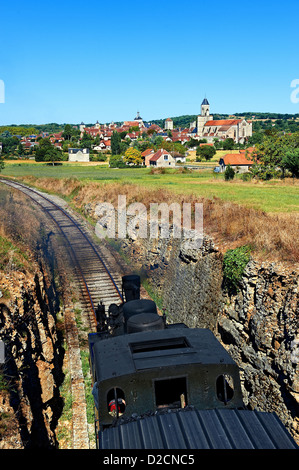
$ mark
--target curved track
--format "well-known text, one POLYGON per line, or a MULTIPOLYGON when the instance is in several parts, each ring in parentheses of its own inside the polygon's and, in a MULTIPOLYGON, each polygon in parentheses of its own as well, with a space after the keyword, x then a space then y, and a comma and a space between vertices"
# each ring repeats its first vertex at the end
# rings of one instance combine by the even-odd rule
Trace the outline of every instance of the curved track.
MULTIPOLYGON (((121 281, 121 276, 109 267, 115 265, 115 261, 93 243, 83 226, 61 206, 55 202, 55 197, 48 196, 39 191, 12 180, 1 178, 0 182, 20 191, 33 200, 54 223, 58 229, 56 233, 63 236, 57 240, 56 247, 60 266, 65 273, 63 277, 66 281, 70 275, 69 268, 69 259, 74 270, 77 287, 80 291, 81 318, 88 327, 89 332, 96 331, 96 309, 99 302, 105 305, 106 310, 111 303, 122 303, 122 295, 120 291, 121 281), (61 238, 63 243, 61 248, 61 238)), ((87 449, 93 446, 93 438, 89 437, 90 427, 87 422, 86 388, 82 367, 80 342, 73 302, 67 293, 63 291, 64 305, 64 319, 66 339, 68 346, 68 370, 71 380, 72 408, 72 449, 87 449)))
POLYGON ((112 303, 118 303, 123 301, 122 294, 120 290, 121 280, 108 269, 107 262, 99 252, 97 248, 91 240, 88 235, 76 220, 61 207, 48 197, 36 190, 17 182, 1 178, 0 182, 21 191, 33 200, 52 218, 67 242, 69 249, 84 288, 85 296, 85 301, 89 303, 95 319, 95 313, 97 305, 101 302, 107 307, 112 303))

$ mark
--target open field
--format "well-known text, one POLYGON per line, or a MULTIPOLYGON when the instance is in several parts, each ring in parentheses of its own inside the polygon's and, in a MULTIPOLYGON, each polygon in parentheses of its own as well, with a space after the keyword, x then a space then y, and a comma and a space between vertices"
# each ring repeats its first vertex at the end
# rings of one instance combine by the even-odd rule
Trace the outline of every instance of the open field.
POLYGON ((92 163, 78 164, 66 162, 58 166, 47 165, 43 163, 27 162, 14 162, 8 161, 1 175, 19 178, 33 177, 38 178, 74 178, 84 181, 96 181, 104 183, 115 182, 134 184, 151 189, 163 189, 183 195, 190 195, 208 198, 217 198, 272 213, 293 213, 299 211, 299 181, 288 179, 283 181, 275 180, 264 182, 244 182, 238 177, 230 182, 225 182, 223 174, 216 174, 210 169, 195 170, 185 173, 180 170, 167 170, 166 174, 158 173, 151 174, 150 170, 145 168, 111 169, 105 164, 92 163))
POLYGON ((274 180, 266 182, 244 182, 238 177, 230 182, 225 182, 223 174, 216 174, 210 169, 186 171, 182 168, 168 170, 164 173, 158 172, 151 173, 151 169, 139 168, 111 169, 104 165, 64 163, 58 166, 47 165, 43 163, 19 163, 7 162, 2 174, 6 176, 13 177, 35 187, 63 197, 76 209, 86 215, 85 206, 94 207, 98 203, 106 201, 117 207, 119 195, 125 195, 128 205, 133 202, 141 202, 148 207, 151 202, 165 202, 169 204, 173 202, 203 202, 204 228, 206 234, 212 236, 217 244, 224 252, 228 249, 244 245, 250 245, 256 258, 262 261, 267 260, 285 262, 293 266, 299 262, 299 247, 298 243, 299 223, 299 180, 274 180))

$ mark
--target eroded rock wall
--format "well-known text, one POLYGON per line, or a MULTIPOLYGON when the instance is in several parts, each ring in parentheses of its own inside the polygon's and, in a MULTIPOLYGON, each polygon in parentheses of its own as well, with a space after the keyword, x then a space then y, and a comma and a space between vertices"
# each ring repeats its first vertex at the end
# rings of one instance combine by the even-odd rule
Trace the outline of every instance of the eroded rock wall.
POLYGON ((57 419, 61 412, 62 404, 59 394, 59 387, 62 381, 61 366, 63 355, 56 327, 56 313, 53 309, 53 286, 42 266, 37 265, 32 273, 15 271, 8 273, 0 273, 0 338, 5 342, 5 365, 3 369, 7 383, 6 389, 1 393, 0 410, 3 425, 0 430, 0 448, 29 448, 34 447, 53 448, 57 446, 55 434, 57 419), (5 424, 6 417, 10 417, 10 425, 5 424))

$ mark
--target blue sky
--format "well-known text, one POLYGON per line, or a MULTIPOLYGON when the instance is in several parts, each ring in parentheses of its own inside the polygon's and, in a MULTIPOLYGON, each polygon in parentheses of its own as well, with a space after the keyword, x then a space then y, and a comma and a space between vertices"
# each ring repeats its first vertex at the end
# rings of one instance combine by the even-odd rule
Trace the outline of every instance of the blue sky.
POLYGON ((0 124, 80 123, 107 122, 134 119, 138 110, 144 120, 149 120, 199 113, 202 100, 206 94, 211 106, 211 113, 231 113, 249 111, 299 113, 299 104, 290 100, 292 80, 299 79, 298 21, 299 13, 299 0, 271 1, 205 1, 185 2, 174 0, 168 3, 154 0, 150 2, 88 1, 23 2, 16 0, 1 5, 0 54, 0 79, 5 83, 5 102, 0 104, 0 124))

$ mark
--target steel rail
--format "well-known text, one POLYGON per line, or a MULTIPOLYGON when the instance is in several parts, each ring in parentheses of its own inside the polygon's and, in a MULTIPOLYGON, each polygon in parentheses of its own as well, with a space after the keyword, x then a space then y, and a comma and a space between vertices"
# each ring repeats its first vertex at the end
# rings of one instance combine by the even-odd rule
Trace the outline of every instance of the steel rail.
POLYGON ((114 287, 121 302, 123 301, 123 297, 113 277, 101 256, 100 255, 91 241, 78 224, 63 208, 38 191, 20 183, 1 177, 0 182, 19 190, 26 194, 44 210, 52 219, 62 233, 67 242, 75 260, 76 266, 78 268, 90 303, 95 317, 96 317, 96 310, 88 284, 88 282, 82 270, 80 262, 72 245, 67 235, 64 231, 59 222, 51 212, 51 210, 42 205, 31 193, 45 200, 57 210, 64 214, 71 222, 74 227, 79 231, 95 254, 98 259, 101 263, 114 287))

